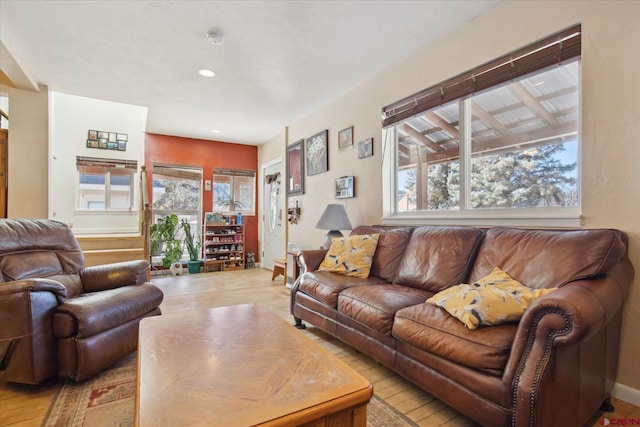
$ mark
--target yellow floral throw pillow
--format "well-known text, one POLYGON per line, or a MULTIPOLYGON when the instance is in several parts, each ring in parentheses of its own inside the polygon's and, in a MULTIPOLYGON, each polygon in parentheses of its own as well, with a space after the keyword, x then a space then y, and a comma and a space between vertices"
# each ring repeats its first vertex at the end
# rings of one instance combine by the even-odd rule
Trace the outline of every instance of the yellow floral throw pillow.
POLYGON ((331 246, 318 269, 320 271, 327 271, 360 278, 368 278, 372 262, 376 249, 379 238, 379 233, 376 234, 354 235, 347 237, 333 238, 331 246))
POLYGON ((463 323, 468 329, 473 330, 480 326, 495 325, 520 319, 530 304, 535 300, 553 291, 558 288, 544 289, 537 289, 529 288, 511 277, 497 266, 490 274, 472 284, 462 284, 451 287, 432 296, 426 302, 444 309, 463 323))

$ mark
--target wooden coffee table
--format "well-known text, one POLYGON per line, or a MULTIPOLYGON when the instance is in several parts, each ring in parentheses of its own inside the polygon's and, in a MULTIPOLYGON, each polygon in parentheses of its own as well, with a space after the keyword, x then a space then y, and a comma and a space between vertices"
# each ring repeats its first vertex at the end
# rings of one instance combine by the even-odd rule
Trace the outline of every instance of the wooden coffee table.
POLYGON ((337 358, 276 314, 256 304, 248 304, 144 318, 140 324, 136 397, 135 423, 139 426, 183 426, 188 425, 227 426, 296 426, 301 425, 366 426, 366 407, 373 393, 370 383, 337 358))

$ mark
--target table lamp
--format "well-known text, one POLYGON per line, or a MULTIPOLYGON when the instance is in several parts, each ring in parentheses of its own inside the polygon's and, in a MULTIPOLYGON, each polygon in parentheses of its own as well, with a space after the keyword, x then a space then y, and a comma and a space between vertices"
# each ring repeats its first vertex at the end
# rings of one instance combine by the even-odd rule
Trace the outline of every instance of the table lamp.
POLYGON ((352 227, 345 209, 343 205, 333 204, 328 204, 315 227, 316 229, 328 230, 324 240, 324 249, 329 249, 331 245, 331 237, 342 237, 343 235, 340 230, 351 230, 352 227))

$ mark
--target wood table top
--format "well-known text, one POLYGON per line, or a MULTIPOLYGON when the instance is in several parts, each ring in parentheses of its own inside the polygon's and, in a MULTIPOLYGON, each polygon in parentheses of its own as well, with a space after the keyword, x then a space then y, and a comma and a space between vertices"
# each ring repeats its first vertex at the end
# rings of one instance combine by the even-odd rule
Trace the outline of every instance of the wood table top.
POLYGON ((299 425, 326 414, 367 402, 374 392, 368 381, 330 353, 276 314, 256 304, 241 305, 144 318, 140 325, 136 403, 136 424, 142 426, 205 424, 209 426, 299 425))

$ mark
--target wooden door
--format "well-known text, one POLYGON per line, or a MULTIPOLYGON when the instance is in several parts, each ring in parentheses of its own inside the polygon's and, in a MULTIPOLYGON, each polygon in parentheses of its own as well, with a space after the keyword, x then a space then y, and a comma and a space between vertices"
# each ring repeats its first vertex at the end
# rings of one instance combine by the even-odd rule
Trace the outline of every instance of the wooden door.
POLYGON ((7 183, 8 147, 8 129, 0 129, 0 218, 7 218, 7 189, 8 181, 7 183))

